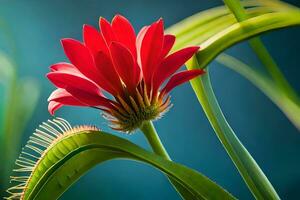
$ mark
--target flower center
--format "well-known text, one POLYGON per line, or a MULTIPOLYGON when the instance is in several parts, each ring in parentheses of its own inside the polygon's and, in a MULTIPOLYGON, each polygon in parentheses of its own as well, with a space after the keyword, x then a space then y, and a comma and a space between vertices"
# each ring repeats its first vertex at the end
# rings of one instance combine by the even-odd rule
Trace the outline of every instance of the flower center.
POLYGON ((116 101, 114 105, 114 108, 109 110, 105 111, 104 115, 111 123, 113 129, 123 131, 127 133, 131 133, 136 129, 142 126, 143 122, 146 121, 153 120, 157 119, 162 116, 162 114, 168 110, 170 106, 170 97, 165 97, 165 95, 160 95, 158 92, 154 94, 151 90, 151 92, 147 91, 146 86, 142 83, 140 83, 135 92, 128 93, 128 95, 120 96, 116 97, 116 101))
POLYGON ((144 121, 152 120, 156 119, 159 115, 160 114, 159 109, 159 105, 154 105, 156 104, 148 106, 147 106, 143 108, 139 108, 139 110, 128 114, 125 118, 119 118, 119 123, 122 127, 123 130, 126 130, 126 132, 130 132, 140 127, 144 121))

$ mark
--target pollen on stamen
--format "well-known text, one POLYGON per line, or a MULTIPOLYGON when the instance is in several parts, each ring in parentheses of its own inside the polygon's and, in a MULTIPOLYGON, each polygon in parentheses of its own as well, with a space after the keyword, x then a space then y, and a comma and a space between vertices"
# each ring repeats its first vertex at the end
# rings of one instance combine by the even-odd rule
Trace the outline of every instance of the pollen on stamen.
POLYGON ((110 127, 115 130, 121 131, 129 134, 133 133, 137 128, 141 127, 144 122, 151 120, 156 120, 162 117, 172 106, 170 102, 170 96, 167 94, 163 94, 155 93, 151 90, 147 90, 146 85, 142 82, 137 86, 135 94, 125 95, 116 97, 116 103, 114 104, 112 109, 107 110, 103 110, 103 117, 110 122, 110 127))

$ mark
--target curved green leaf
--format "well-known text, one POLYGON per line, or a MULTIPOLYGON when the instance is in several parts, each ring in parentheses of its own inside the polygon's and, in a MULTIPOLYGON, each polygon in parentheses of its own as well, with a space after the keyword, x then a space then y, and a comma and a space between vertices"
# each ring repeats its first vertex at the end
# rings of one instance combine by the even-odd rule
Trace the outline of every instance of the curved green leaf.
MULTIPOLYGON (((167 29, 166 31, 171 34, 176 35, 176 42, 172 50, 174 51, 179 49, 185 46, 190 45, 200 44, 216 34, 233 25, 237 23, 235 17, 228 10, 224 5, 223 7, 219 7, 211 9, 201 12, 174 25, 167 29)), ((248 15, 252 17, 258 16, 264 14, 276 12, 277 10, 272 7, 258 6, 252 5, 256 7, 250 7, 247 11, 248 15)))
MULTIPOLYGON (((8 190, 14 197, 21 193, 22 199, 40 199, 44 200, 51 199, 56 199, 73 183, 81 176, 94 166, 109 160, 116 159, 128 159, 145 163, 150 165, 158 169, 170 177, 198 199, 234 199, 234 197, 206 177, 195 171, 182 165, 167 160, 155 154, 148 152, 136 145, 122 138, 90 128, 77 128, 61 131, 66 126, 61 126, 61 121, 54 120, 49 123, 42 126, 53 135, 50 135, 42 131, 38 130, 26 146, 42 155, 39 159, 34 162, 27 158, 23 160, 24 152, 17 161, 17 164, 21 164, 21 168, 15 171, 32 171, 28 179, 22 183, 8 190), (48 146, 44 152, 38 149, 36 144, 43 146, 48 146), (24 187, 24 191, 13 193, 19 187, 24 187), (28 166, 24 166, 24 162, 28 164, 28 166)), ((22 177, 17 178, 13 178, 13 181, 21 181, 22 177)), ((32 155, 28 157, 34 157, 32 152, 25 155, 32 155)))
POLYGON ((276 104, 285 114, 294 125, 300 130, 300 109, 298 105, 284 94, 279 88, 273 86, 276 84, 272 80, 261 73, 255 70, 241 61, 236 58, 226 54, 220 54, 216 59, 216 61, 222 64, 226 67, 231 69, 235 71, 246 78, 254 85, 258 88, 276 104))
POLYGON ((6 161, 0 166, 0 191, 2 192, 7 184, 9 179, 9 175, 14 164, 14 160, 16 159, 20 146, 22 133, 36 106, 39 96, 40 91, 38 85, 34 79, 30 78, 18 79, 16 70, 16 66, 12 59, 4 53, 0 52, 0 122, 0 151, 5 152, 2 159, 6 161))
MULTIPOLYGON (((235 135, 234 131, 228 123, 224 115, 214 94, 210 81, 208 72, 199 78, 196 78, 191 81, 191 84, 198 99, 207 117, 217 136, 222 144, 241 175, 250 190, 256 199, 272 199, 276 200, 280 199, 278 195, 272 185, 267 178, 264 173, 248 151, 243 145, 236 135, 235 135)), ((188 62, 188 66, 193 65, 197 65, 199 61, 194 55, 193 59, 188 62)))
POLYGON ((176 44, 172 50, 175 51, 187 45, 192 45, 199 44, 201 48, 197 55, 201 62, 199 67, 204 68, 221 52, 235 44, 266 32, 291 26, 295 26, 300 24, 300 11, 298 8, 276 1, 265 1, 247 1, 246 3, 249 7, 246 11, 249 18, 242 22, 237 22, 235 18, 225 6, 211 9, 201 12, 182 21, 174 25, 167 29, 167 32, 174 34, 176 37, 176 44))
MULTIPOLYGON (((274 81, 277 87, 278 87, 290 98, 295 102, 300 103, 299 98, 296 92, 295 91, 286 79, 275 61, 268 51, 267 49, 259 37, 254 37, 248 41, 252 49, 255 53, 267 71, 274 81)), ((235 16, 235 17, 239 22, 244 20, 250 17, 245 11, 245 9, 241 4, 239 0, 224 0, 224 2, 235 16)))
MULTIPOLYGON (((193 34, 193 36, 185 40, 177 46, 176 45, 174 50, 188 44, 199 44, 201 49, 197 54, 187 65, 187 69, 205 68, 215 57, 228 48, 237 43, 269 31, 286 27, 300 25, 300 13, 299 9, 284 4, 282 7, 280 3, 276 2, 274 6, 281 9, 274 9, 274 12, 265 13, 254 16, 250 16, 242 22, 236 22, 232 24, 226 24, 227 27, 220 30, 218 26, 219 23, 217 18, 210 22, 210 29, 211 28, 203 38, 201 32, 197 33, 198 31, 207 27, 207 23, 197 27, 194 32, 188 34, 193 34)), ((279 198, 275 190, 255 161, 236 136, 232 129, 227 122, 221 110, 215 97, 207 74, 199 78, 193 79, 191 83, 196 94, 211 124, 220 140, 242 176, 251 191, 257 199, 279 199, 279 198)), ((225 23, 229 22, 229 16, 228 19, 222 21, 225 23)))
MULTIPOLYGON (((176 35, 177 40, 178 39, 187 34, 191 32, 197 32, 197 28, 201 27, 206 24, 224 16, 231 16, 233 20, 235 18, 228 9, 227 6, 219 6, 217 7, 211 8, 200 12, 184 19, 181 21, 173 25, 166 30, 169 33, 176 35)), ((243 6, 247 8, 247 15, 249 11, 253 11, 257 10, 257 8, 265 13, 275 12, 293 8, 289 5, 284 4, 273 0, 272 1, 266 0, 249 0, 241 2, 243 6)), ((211 32, 208 28, 205 32, 211 32)), ((219 28, 216 26, 212 28, 219 28)))
MULTIPOLYGON (((208 11, 201 12, 174 25, 168 29, 168 31, 174 33, 177 37, 178 44, 174 46, 173 52, 174 51, 187 45, 194 44, 192 45, 199 44, 201 48, 197 55, 200 64, 196 66, 188 66, 189 69, 196 68, 204 68, 218 55, 224 50, 237 43, 269 31, 290 26, 295 26, 300 24, 300 13, 299 8, 293 6, 277 0, 260 0, 256 1, 249 1, 245 2, 252 8, 246 8, 247 20, 240 23, 233 19, 234 17, 226 7, 216 8, 211 9, 211 15, 208 19, 208 11), (190 37, 182 35, 185 30, 189 30, 190 37), (196 25, 192 23, 192 20, 197 20, 196 25), (226 9, 228 14, 224 14, 226 9)), ((299 118, 297 115, 299 108, 299 102, 298 98, 290 98, 291 95, 287 96, 285 93, 281 101, 277 96, 286 91, 279 91, 275 88, 273 91, 277 90, 277 95, 267 89, 276 85, 274 82, 264 81, 263 86, 260 84, 259 88, 273 100, 292 122, 295 126, 299 128, 299 118), (272 84, 268 86, 264 86, 267 84, 272 84)), ((245 73, 240 73, 241 68, 232 67, 242 75, 249 79, 245 73)), ((272 65, 272 61, 268 61, 267 65, 272 65)), ((252 75, 248 75, 253 79, 252 75)), ((246 5, 244 1, 244 6, 246 5)))
POLYGON ((220 53, 231 46, 237 43, 263 33, 269 31, 286 27, 291 26, 300 25, 300 11, 292 11, 286 12, 270 13, 251 18, 239 23, 237 23, 214 35, 204 42, 200 44, 202 50, 197 53, 197 58, 202 62, 198 64, 200 68, 204 68, 220 53))

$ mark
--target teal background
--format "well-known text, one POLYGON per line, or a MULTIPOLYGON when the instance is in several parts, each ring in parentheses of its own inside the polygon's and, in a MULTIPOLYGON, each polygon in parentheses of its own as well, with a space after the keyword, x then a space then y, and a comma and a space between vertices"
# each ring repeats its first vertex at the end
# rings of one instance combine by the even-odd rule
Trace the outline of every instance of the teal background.
MULTIPOLYGON (((6 37, 0 37, 1 47, 16 58, 19 68, 19 75, 23 77, 32 76, 38 80, 42 89, 42 96, 33 117, 24 134, 24 143, 38 124, 50 118, 47 109, 47 98, 54 88, 45 77, 50 64, 67 60, 60 45, 60 39, 66 37, 81 39, 81 33, 82 25, 86 23, 97 26, 98 17, 102 16, 111 19, 116 13, 121 13, 129 19, 137 30, 144 25, 152 22, 160 17, 164 18, 166 27, 178 21, 197 12, 222 4, 220 0, 186 0, 144 1, 140 0, 130 1, 106 1, 100 0, 78 1, 47 1, 29 0, 25 1, 7 0, 0 0, 0 18, 9 28, 9 34, 12 41, 8 41, 6 37), (16 52, 11 49, 11 44, 15 44, 16 52)), ((257 89, 241 76, 213 62, 210 66, 213 85, 217 96, 225 115, 240 139, 254 157, 277 190, 282 199, 296 199, 299 195, 300 173, 300 134, 273 103, 257 89)), ((155 123, 162 140, 173 159, 178 162, 200 171, 224 187, 240 199, 252 199, 251 195, 214 133, 197 101, 189 84, 185 84, 172 92, 172 101, 174 106, 164 118, 155 123)), ((109 162, 96 167, 83 177, 64 194, 60 199, 107 199, 111 200, 124 199, 180 199, 163 175, 151 167, 129 161, 118 161, 109 162)), ((300 27, 295 27, 284 30, 273 32, 263 36, 264 42, 288 79, 298 92, 300 91, 299 77, 300 27)), ((65 107, 58 111, 56 115, 68 119, 73 125, 80 124, 94 124, 106 131, 111 131, 97 110, 71 107, 65 107)), ((251 65, 259 66, 259 62, 245 42, 227 50, 229 54, 236 56, 251 65)), ((142 134, 138 133, 129 136, 113 132, 147 148, 149 148, 142 134)), ((290 2, 300 7, 300 2, 296 0, 290 2)))

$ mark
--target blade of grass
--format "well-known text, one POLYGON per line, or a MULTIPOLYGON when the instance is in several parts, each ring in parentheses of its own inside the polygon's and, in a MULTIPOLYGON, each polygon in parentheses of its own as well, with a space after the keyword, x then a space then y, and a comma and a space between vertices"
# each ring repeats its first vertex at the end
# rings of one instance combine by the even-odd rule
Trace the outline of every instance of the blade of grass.
MULTIPOLYGON (((294 90, 288 82, 284 76, 276 63, 259 37, 255 37, 251 39, 250 38, 249 43, 251 47, 255 53, 267 70, 279 88, 286 93, 286 95, 292 99, 296 103, 300 105, 300 101, 298 96, 294 90)), ((250 18, 250 17, 246 12, 243 6, 239 0, 223 0, 230 10, 234 15, 239 22, 245 21, 246 20, 250 18)))
MULTIPOLYGON (((237 23, 214 35, 207 40, 201 43, 202 42, 193 41, 200 45, 202 50, 197 53, 197 57, 201 62, 198 67, 200 68, 204 68, 219 54, 226 49, 237 43, 253 37, 260 34, 273 30, 287 27, 292 26, 300 25, 300 11, 291 11, 287 12, 269 13, 254 17, 239 23, 237 23)), ((199 41, 203 41, 200 38, 199 41)))
MULTIPOLYGON (((244 180, 250 190, 256 199, 280 199, 272 185, 267 178, 256 162, 235 134, 232 128, 231 128, 222 112, 222 111, 214 94, 210 81, 208 72, 202 76, 192 80, 191 84, 198 99, 207 117, 217 136, 222 144, 244 180)), ((188 69, 192 66, 197 66, 200 61, 194 56, 187 64, 188 69)))
MULTIPOLYGON (((228 15, 232 15, 231 13, 226 6, 219 6, 202 11, 184 19, 181 21, 173 25, 166 30, 169 33, 176 35, 177 39, 184 35, 188 33, 193 32, 195 28, 199 27, 219 17, 225 16, 228 15)), ((276 2, 263 0, 264 1, 252 0, 242 1, 242 5, 246 7, 247 8, 255 9, 256 8, 261 8, 270 11, 274 12, 282 10, 285 10, 286 8, 291 9, 291 7, 287 5, 283 5, 276 2)))
POLYGON ((230 69, 231 69, 240 74, 247 79, 254 85, 259 89, 272 101, 277 105, 295 126, 300 130, 300 109, 298 105, 288 97, 278 88, 274 86, 274 81, 267 77, 263 74, 257 71, 252 67, 249 66, 232 56, 223 53, 219 55, 215 60, 230 69))
MULTIPOLYGON (((228 15, 217 16, 212 20, 206 22, 195 28, 191 31, 185 34, 178 37, 176 35, 176 42, 172 50, 175 50, 185 46, 197 43, 202 42, 208 39, 213 35, 229 27, 237 22, 235 18, 232 14, 226 14, 228 15)), ((252 8, 248 10, 249 15, 253 17, 272 12, 271 10, 265 8, 257 7, 256 8, 252 8)))

